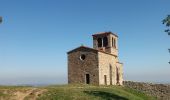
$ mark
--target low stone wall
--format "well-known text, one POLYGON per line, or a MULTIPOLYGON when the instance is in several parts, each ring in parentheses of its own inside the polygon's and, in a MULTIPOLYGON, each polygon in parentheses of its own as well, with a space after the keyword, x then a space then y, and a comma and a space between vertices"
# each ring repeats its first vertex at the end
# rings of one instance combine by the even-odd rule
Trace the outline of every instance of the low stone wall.
POLYGON ((139 91, 143 92, 149 95, 154 96, 161 100, 170 100, 170 85, 162 84, 154 84, 150 83, 136 82, 128 81, 124 81, 123 84, 125 87, 128 87, 136 90, 139 91))

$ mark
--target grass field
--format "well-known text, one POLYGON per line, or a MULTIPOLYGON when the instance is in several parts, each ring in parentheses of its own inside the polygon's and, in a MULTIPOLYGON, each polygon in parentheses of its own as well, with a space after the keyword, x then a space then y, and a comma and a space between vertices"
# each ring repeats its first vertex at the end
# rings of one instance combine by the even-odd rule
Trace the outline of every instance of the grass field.
POLYGON ((156 100, 156 98, 149 96, 148 96, 145 94, 128 88, 119 86, 101 86, 83 85, 52 85, 54 86, 38 87, 26 87, 18 86, 20 87, 10 86, 0 86, 0 100, 11 100, 9 99, 18 100, 156 100))

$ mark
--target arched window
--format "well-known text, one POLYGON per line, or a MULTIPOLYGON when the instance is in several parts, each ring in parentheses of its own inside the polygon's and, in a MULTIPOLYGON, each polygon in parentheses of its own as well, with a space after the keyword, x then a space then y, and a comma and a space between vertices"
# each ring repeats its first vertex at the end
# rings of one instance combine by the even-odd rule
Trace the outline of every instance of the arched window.
POLYGON ((112 47, 115 47, 116 49, 116 38, 115 40, 112 36, 112 47))
POLYGON ((114 39, 114 46, 116 49, 116 39, 114 39))
POLYGON ((98 47, 102 47, 102 38, 98 38, 97 41, 98 43, 98 47))
POLYGON ((109 38, 105 37, 103 39, 103 45, 105 48, 108 44, 108 39, 109 38))

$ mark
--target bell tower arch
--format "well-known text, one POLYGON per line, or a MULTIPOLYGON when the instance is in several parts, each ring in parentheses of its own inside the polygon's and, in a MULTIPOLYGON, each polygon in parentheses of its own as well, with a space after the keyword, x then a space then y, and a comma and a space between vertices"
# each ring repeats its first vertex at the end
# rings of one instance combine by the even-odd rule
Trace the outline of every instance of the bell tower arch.
POLYGON ((103 32, 101 33, 94 34, 92 35, 93 37, 93 48, 99 50, 112 54, 118 56, 118 45, 117 47, 118 36, 115 34, 111 32, 103 32))

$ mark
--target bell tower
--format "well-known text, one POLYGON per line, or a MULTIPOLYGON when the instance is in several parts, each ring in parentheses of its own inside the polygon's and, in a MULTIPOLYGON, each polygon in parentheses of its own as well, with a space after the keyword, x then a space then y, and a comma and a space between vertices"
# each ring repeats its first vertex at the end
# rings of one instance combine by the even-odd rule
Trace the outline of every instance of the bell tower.
POLYGON ((117 35, 111 32, 103 32, 95 34, 91 35, 93 36, 93 48, 104 52, 118 56, 118 44, 117 46, 118 36, 117 35))

